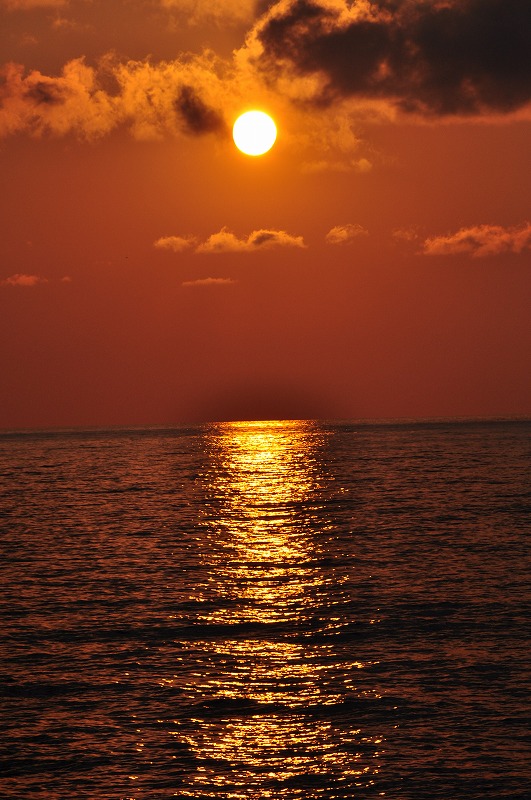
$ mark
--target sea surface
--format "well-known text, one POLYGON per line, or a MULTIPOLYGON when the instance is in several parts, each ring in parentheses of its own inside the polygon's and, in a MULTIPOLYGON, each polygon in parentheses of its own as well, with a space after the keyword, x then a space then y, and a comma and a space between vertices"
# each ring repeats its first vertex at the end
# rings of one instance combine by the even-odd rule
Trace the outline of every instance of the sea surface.
POLYGON ((224 423, 176 429, 84 430, 0 433, 1 635, 0 798, 18 800, 163 800, 174 798, 245 800, 330 800, 388 798, 399 800, 527 800, 531 796, 529 734, 529 535, 531 528, 531 422, 331 423, 298 421, 224 423))

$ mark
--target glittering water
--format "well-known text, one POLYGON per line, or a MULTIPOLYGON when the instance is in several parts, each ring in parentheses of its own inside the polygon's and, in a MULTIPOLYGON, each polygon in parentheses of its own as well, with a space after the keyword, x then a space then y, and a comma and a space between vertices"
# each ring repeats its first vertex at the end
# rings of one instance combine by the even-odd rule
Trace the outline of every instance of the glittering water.
POLYGON ((531 423, 522 422, 377 425, 276 422, 219 424, 192 429, 0 434, 2 631, 1 797, 34 800, 162 800, 167 798, 302 799, 393 798, 400 800, 528 798, 528 632, 526 628, 527 535, 530 529, 531 423))

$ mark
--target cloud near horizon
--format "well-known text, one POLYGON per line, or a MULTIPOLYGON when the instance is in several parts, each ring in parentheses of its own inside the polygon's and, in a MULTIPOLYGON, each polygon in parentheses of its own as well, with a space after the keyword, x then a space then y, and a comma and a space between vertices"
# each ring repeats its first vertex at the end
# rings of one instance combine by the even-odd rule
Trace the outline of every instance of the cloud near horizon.
POLYGON ((463 254, 468 254, 474 258, 480 258, 508 253, 519 254, 526 250, 531 248, 531 223, 526 222, 521 225, 507 228, 495 225, 480 225, 461 229, 455 233, 426 239, 424 243, 423 254, 431 256, 449 256, 463 254))
POLYGON ((368 232, 364 227, 358 224, 347 224, 345 225, 335 226, 325 235, 325 240, 328 244, 335 245, 339 245, 351 243, 356 238, 360 236, 367 236, 368 232))
POLYGON ((359 0, 353 3, 342 0, 279 0, 257 21, 238 57, 248 61, 281 91, 290 91, 295 99, 326 106, 349 99, 384 101, 405 113, 435 117, 513 112, 531 102, 531 49, 528 42, 531 25, 531 3, 520 0, 445 0, 441 3, 422 0, 359 0))
POLYGON ((180 284, 184 287, 194 287, 203 288, 216 286, 223 287, 235 284, 237 281, 230 278, 215 278, 210 277, 206 278, 185 281, 180 284))
POLYGON ((48 279, 32 274, 16 273, 1 281, 0 280, 0 285, 5 286, 31 288, 43 283, 47 283, 48 279))

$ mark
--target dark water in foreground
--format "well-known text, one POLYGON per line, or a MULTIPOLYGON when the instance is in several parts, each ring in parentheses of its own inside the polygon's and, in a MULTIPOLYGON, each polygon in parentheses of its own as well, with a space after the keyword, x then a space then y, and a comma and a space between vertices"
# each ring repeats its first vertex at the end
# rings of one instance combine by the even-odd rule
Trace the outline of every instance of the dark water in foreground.
POLYGON ((529 640, 526 625, 527 538, 530 528, 531 423, 359 425, 294 422, 221 424, 192 429, 0 434, 3 640, 0 797, 21 800, 215 798, 291 800, 389 797, 401 800, 528 798, 529 640))

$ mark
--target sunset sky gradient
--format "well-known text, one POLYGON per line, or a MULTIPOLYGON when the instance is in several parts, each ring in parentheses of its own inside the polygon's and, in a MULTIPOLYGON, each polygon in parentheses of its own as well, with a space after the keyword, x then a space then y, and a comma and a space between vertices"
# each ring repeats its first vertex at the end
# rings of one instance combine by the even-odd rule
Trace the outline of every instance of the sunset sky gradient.
POLYGON ((205 420, 271 418, 360 418, 531 415, 531 53, 531 4, 525 0, 281 0, 277 3, 222 0, 0 0, 0 160, 2 177, 0 259, 0 428, 185 423, 205 420), (270 153, 253 159, 236 150, 230 133, 237 115, 254 107, 268 112, 278 125, 278 139, 270 153))

